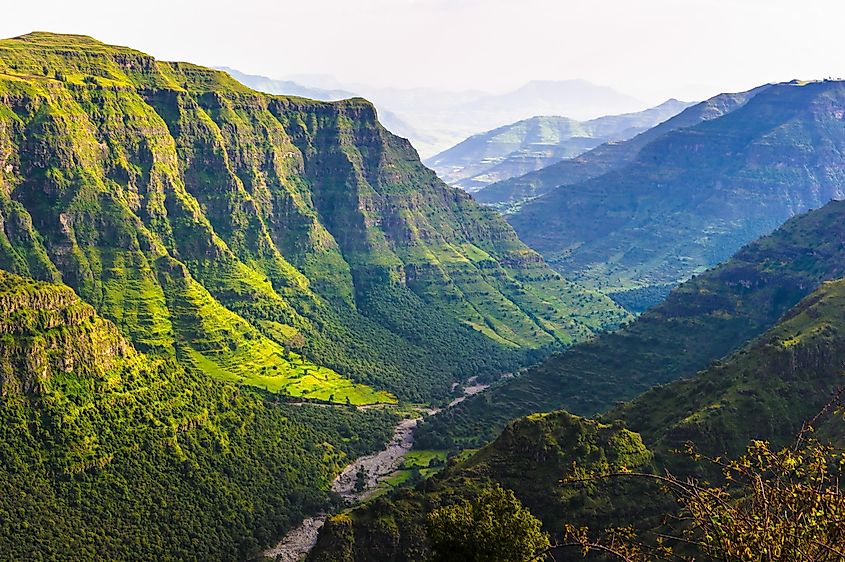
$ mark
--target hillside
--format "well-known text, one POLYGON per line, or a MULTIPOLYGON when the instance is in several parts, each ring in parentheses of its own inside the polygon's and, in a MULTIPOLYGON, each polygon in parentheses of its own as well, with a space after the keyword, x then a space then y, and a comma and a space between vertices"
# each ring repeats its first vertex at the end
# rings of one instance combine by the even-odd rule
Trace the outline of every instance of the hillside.
POLYGON ((128 48, 105 45, 87 37, 36 33, 0 43, 0 268, 69 285, 145 353, 178 359, 182 364, 215 377, 301 397, 356 404, 445 398, 454 380, 502 372, 624 320, 627 314, 603 296, 571 285, 547 267, 540 256, 522 244, 504 220, 443 183, 420 163, 412 147, 380 126, 373 106, 360 98, 331 103, 262 94, 242 86, 226 74, 185 63, 165 63, 128 48))
POLYGON ((669 100, 659 106, 636 113, 606 116, 587 121, 578 121, 566 117, 538 116, 475 135, 448 149, 424 161, 426 165, 434 169, 445 182, 469 192, 475 192, 494 182, 522 175, 547 166, 563 159, 574 157, 602 143, 627 139, 668 119, 691 104, 674 100, 669 100))
POLYGON ((615 333, 602 334, 590 342, 576 346, 477 396, 472 397, 420 426, 417 442, 424 448, 473 446, 491 439, 509 420, 532 413, 562 408, 577 414, 589 416, 612 408, 618 401, 631 399, 654 386, 692 375, 771 327, 791 307, 825 281, 845 277, 845 202, 832 202, 822 208, 794 218, 772 234, 744 247, 725 263, 694 278, 672 291, 666 300, 615 333))
MULTIPOLYGON (((701 451, 710 454, 740 454, 749 440, 764 437, 780 444, 789 443, 804 422, 813 418, 843 386, 845 358, 845 281, 839 280, 825 283, 788 312, 772 329, 695 377, 652 389, 603 416, 608 420, 621 420, 630 428, 640 433, 652 449, 667 455, 669 451, 681 448, 686 441, 694 441, 701 451)), ((835 415, 823 418, 816 428, 823 438, 843 435, 841 418, 835 415)))
POLYGON ((651 464, 651 456, 638 435, 620 427, 602 424, 560 412, 549 414, 537 414, 511 423, 494 442, 463 461, 454 461, 443 471, 414 489, 402 488, 389 497, 382 497, 359 509, 331 517, 321 532, 317 545, 307 558, 309 562, 349 562, 371 560, 387 562, 413 562, 425 560, 428 553, 424 518, 430 511, 474 496, 484 486, 495 483, 514 490, 524 505, 542 520, 547 531, 554 532, 576 512, 583 512, 584 500, 592 502, 591 513, 582 520, 586 524, 604 524, 609 514, 629 513, 632 517, 640 512, 636 502, 616 499, 631 490, 625 483, 591 497, 581 491, 561 487, 558 482, 561 477, 571 472, 573 462, 586 469, 601 470, 623 467, 647 469, 651 464))
MULTIPOLYGON (((357 97, 355 93, 342 89, 328 89, 303 85, 293 80, 280 80, 258 75, 247 74, 228 67, 216 67, 232 76, 236 80, 242 84, 256 91, 280 95, 301 97, 324 101, 336 101, 357 97)), ((378 112, 379 122, 391 132, 401 137, 424 143, 432 142, 433 139, 427 138, 416 131, 393 112, 380 108, 378 112)))
POLYGON ((266 401, 245 387, 219 382, 172 362, 137 352, 112 323, 101 318, 67 286, 32 281, 0 271, 0 487, 0 557, 11 560, 66 559, 70 552, 75 560, 144 560, 189 559, 244 560, 301 519, 303 514, 329 506, 327 491, 335 473, 351 459, 381 447, 391 434, 395 416, 383 410, 359 411, 342 408, 297 407, 266 401))
MULTIPOLYGON (((724 360, 692 378, 657 387, 596 420, 586 420, 561 411, 548 414, 534 414, 509 424, 495 441, 413 489, 401 489, 391 496, 330 520, 309 560, 317 561, 340 560, 376 560, 410 562, 426 560, 425 514, 441 505, 453 503, 492 481, 510 489, 543 523, 549 533, 559 533, 565 522, 599 528, 631 525, 652 530, 665 523, 660 514, 673 509, 671 499, 664 504, 656 487, 641 479, 610 479, 583 487, 563 486, 560 481, 578 470, 597 472, 628 470, 646 472, 668 468, 682 477, 692 467, 675 452, 691 440, 702 453, 718 456, 741 454, 751 439, 769 439, 776 448, 791 444, 804 422, 815 417, 842 387, 845 358, 845 280, 825 283, 789 311, 775 326, 724 360)), ((818 420, 819 437, 843 445, 842 415, 828 415, 818 420)), ((556 560, 580 560, 579 553, 562 550, 556 560)))
POLYGON ((560 186, 575 184, 604 174, 620 168, 634 160, 639 152, 650 142, 674 130, 692 126, 705 121, 717 118, 741 106, 766 86, 746 92, 733 94, 721 94, 692 106, 667 120, 626 141, 603 144, 577 157, 564 160, 527 174, 492 184, 474 194, 475 200, 493 206, 505 212, 513 212, 525 201, 548 193, 560 186))
POLYGON ((541 252, 555 268, 591 286, 618 289, 677 283, 720 262, 746 243, 776 228, 790 217, 843 196, 842 154, 845 149, 845 82, 826 81, 807 83, 792 82, 770 86, 752 97, 745 105, 719 118, 673 131, 651 142, 625 167, 585 182, 558 189, 527 203, 509 219, 521 238, 541 252))

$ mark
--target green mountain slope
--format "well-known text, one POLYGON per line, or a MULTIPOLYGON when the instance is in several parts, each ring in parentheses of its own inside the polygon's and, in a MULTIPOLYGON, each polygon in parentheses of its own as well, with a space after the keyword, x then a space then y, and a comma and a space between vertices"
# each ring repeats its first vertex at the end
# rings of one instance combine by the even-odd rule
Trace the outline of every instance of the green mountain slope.
POLYGON ((845 149, 845 82, 826 82, 777 84, 764 89, 739 108, 719 118, 674 131, 650 143, 624 168, 582 183, 559 189, 525 205, 509 219, 521 237, 538 250, 559 270, 590 285, 620 289, 678 282, 727 258, 743 244, 772 230, 791 216, 843 196, 842 154, 845 149))
MULTIPOLYGON (((379 560, 408 562, 426 560, 425 514, 441 505, 457 502, 492 480, 508 488, 539 518, 550 533, 560 533, 564 523, 601 527, 634 525, 651 530, 662 524, 660 515, 674 508, 670 499, 664 505, 656 488, 640 479, 612 479, 584 487, 563 486, 559 481, 575 474, 574 466, 581 470, 604 472, 621 470, 648 471, 668 468, 681 477, 693 468, 673 452, 691 440, 701 452, 715 456, 741 454, 751 439, 767 439, 777 448, 793 442, 795 434, 827 404, 842 385, 845 360, 845 280, 825 283, 794 307, 775 326, 716 365, 690 379, 654 388, 596 420, 586 420, 561 411, 548 414, 535 414, 509 424, 495 441, 413 489, 403 489, 347 515, 331 518, 309 560, 379 560)), ((817 436, 840 446, 845 442, 841 415, 829 415, 817 423, 817 436)), ((578 552, 561 551, 556 560, 580 560, 578 552)))
POLYGON ((36 33, 0 43, 0 268, 69 285, 145 352, 176 358, 219 378, 327 401, 361 403, 445 397, 453 380, 512 369, 531 355, 580 340, 627 317, 607 298, 565 282, 520 241, 506 223, 461 192, 447 187, 420 163, 411 146, 379 126, 373 106, 359 99, 330 103, 260 94, 243 86, 224 73, 184 63, 165 63, 128 48, 108 46, 86 37, 36 33))
POLYGON ((493 482, 513 490, 524 505, 543 521, 545 531, 558 531, 565 521, 571 521, 572 512, 590 512, 583 522, 593 524, 608 523, 608 516, 627 512, 632 518, 640 512, 636 501, 618 500, 632 489, 624 483, 594 495, 558 485, 559 480, 571 471, 574 461, 582 468, 600 471, 623 467, 647 469, 651 464, 651 455, 638 435, 621 427, 601 424, 562 412, 549 414, 536 414, 510 424, 495 441, 463 461, 454 461, 443 471, 414 489, 404 488, 388 497, 382 497, 361 508, 330 518, 320 534, 317 545, 307 558, 309 562, 348 562, 374 560, 386 562, 413 562, 426 560, 429 553, 425 529, 426 514, 440 507, 473 497, 485 486, 493 482), (585 511, 585 501, 591 503, 585 511))
POLYGON ((137 352, 113 323, 101 318, 67 286, 32 281, 0 271, 0 488, 0 558, 11 560, 59 559, 92 560, 242 560, 298 522, 304 514, 328 505, 327 491, 336 472, 351 459, 380 447, 390 438, 395 416, 384 410, 357 411, 344 408, 299 407, 265 401, 245 387, 219 382, 174 362, 137 352))
POLYGON ((670 118, 691 104, 672 99, 656 107, 641 112, 603 117, 587 121, 579 121, 565 117, 549 116, 538 116, 475 135, 440 153, 425 160, 425 164, 435 170, 441 178, 449 184, 473 193, 492 183, 528 173, 567 158, 572 158, 604 142, 625 140, 670 118))
MULTIPOLYGON (((653 389, 608 413, 606 419, 624 421, 628 427, 640 432, 651 448, 665 455, 672 450, 681 448, 686 441, 693 441, 704 453, 737 455, 741 453, 749 440, 762 437, 783 445, 791 441, 804 421, 812 419, 834 396, 845 380, 845 314, 845 281, 838 280, 825 283, 788 312, 774 327, 755 340, 693 378, 653 389)), ((822 437, 842 436, 842 419, 825 417, 816 428, 822 437)))
POLYGON ((532 413, 562 408, 581 415, 591 415, 611 408, 617 401, 630 399, 653 386, 691 375, 768 329, 791 307, 825 281, 845 276, 845 202, 832 202, 821 209, 793 218, 775 232, 745 247, 725 263, 692 279, 676 288, 665 301, 615 333, 602 334, 592 341, 574 347, 479 395, 470 398, 421 425, 417 442, 423 447, 435 448, 474 445, 491 439, 509 420, 532 413))
POLYGON ((748 92, 719 95, 690 107, 669 119, 628 140, 603 144, 577 157, 560 161, 533 172, 494 183, 474 194, 475 200, 507 212, 515 210, 525 201, 548 193, 560 186, 575 184, 604 174, 620 168, 634 160, 639 152, 649 143, 674 130, 692 126, 702 122, 720 117, 743 105, 766 85, 748 92))

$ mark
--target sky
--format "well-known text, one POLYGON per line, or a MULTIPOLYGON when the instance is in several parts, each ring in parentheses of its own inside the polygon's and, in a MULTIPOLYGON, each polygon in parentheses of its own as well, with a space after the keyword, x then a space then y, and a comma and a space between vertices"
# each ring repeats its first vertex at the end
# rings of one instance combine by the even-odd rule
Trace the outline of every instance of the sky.
POLYGON ((295 74, 330 74, 342 82, 399 87, 431 87, 444 90, 472 89, 503 93, 529 80, 582 79, 609 86, 646 101, 658 102, 672 96, 693 101, 724 91, 739 91, 767 82, 845 76, 845 45, 841 41, 845 4, 842 0, 401 0, 147 0, 131 3, 119 0, 5 0, 0 35, 7 38, 35 30, 89 34, 105 42, 130 46, 165 60, 183 60, 211 66, 229 66, 250 73, 279 78, 295 74))

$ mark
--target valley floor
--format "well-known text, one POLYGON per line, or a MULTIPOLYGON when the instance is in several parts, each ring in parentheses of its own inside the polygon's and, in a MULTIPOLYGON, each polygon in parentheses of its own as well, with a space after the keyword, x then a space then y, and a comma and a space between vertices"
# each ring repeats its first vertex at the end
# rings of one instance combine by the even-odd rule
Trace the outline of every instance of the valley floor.
MULTIPOLYGON (((396 426, 393 438, 382 451, 359 458, 345 467, 332 483, 332 490, 337 493, 351 506, 370 499, 386 489, 404 482, 402 467, 403 460, 413 448, 414 440, 414 430, 422 417, 402 419, 396 426), (364 475, 360 485, 358 476, 359 472, 364 475)), ((266 550, 263 554, 277 562, 297 562, 306 556, 316 544, 319 532, 328 517, 327 513, 319 513, 304 520, 300 525, 289 532, 274 546, 266 550)), ((489 388, 489 384, 477 383, 474 376, 464 389, 462 395, 452 400, 446 407, 446 410, 460 403, 468 397, 479 393, 489 388)), ((433 415, 442 410, 436 407, 417 410, 423 416, 433 415)), ((312 406, 327 406, 319 403, 312 406)))

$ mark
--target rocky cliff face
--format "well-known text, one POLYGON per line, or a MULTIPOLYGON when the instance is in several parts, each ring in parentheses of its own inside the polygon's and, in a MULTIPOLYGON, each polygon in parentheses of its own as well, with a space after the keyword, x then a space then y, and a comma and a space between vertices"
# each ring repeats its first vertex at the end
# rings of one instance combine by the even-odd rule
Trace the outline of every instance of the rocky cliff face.
POLYGON ((451 379, 513 366, 524 359, 524 350, 566 345, 626 318, 611 301, 563 281, 518 240, 508 225, 458 191, 448 188, 422 166, 410 145, 381 128, 372 105, 359 99, 328 103, 258 94, 219 72, 183 63, 164 63, 131 49, 104 45, 87 37, 32 34, 0 43, 0 268, 70 285, 144 351, 170 355, 219 377, 273 389, 288 388, 275 374, 299 377, 323 369, 327 377, 342 375, 415 399, 446 394, 451 379))

